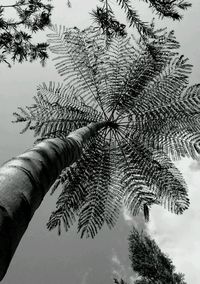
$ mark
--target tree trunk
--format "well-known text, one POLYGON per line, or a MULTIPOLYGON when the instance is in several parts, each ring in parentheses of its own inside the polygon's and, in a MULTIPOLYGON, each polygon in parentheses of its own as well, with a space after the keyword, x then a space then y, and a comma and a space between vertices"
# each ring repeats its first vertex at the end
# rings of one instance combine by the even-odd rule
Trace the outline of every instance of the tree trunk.
POLYGON ((45 195, 48 191, 55 180, 64 168, 70 165, 77 160, 80 156, 83 144, 89 138, 97 133, 102 128, 106 126, 106 122, 101 122, 97 123, 92 123, 73 132, 64 140, 57 138, 48 139, 38 144, 33 148, 3 165, 0 169, 0 280, 2 280, 8 268, 9 264, 18 245, 34 213, 41 203, 45 195))

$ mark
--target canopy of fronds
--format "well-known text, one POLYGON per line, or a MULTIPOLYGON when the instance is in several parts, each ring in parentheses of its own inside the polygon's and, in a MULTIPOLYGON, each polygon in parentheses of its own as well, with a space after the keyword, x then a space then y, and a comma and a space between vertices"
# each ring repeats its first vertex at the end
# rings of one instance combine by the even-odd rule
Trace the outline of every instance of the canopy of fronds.
POLYGON ((134 216, 142 209, 147 220, 149 215, 149 209, 152 204, 160 204, 176 214, 181 214, 189 205, 186 186, 181 174, 171 161, 186 157, 198 158, 200 135, 200 84, 187 88, 191 66, 184 57, 178 55, 177 50, 179 46, 172 32, 159 35, 151 41, 136 41, 132 38, 116 37, 112 39, 108 48, 105 43, 105 36, 100 33, 98 29, 91 28, 81 31, 77 28, 71 29, 54 28, 49 36, 51 51, 57 55, 55 59, 57 71, 64 79, 64 84, 57 84, 53 83, 40 85, 35 99, 35 104, 15 114, 17 121, 27 122, 24 132, 29 128, 35 131, 35 135, 43 138, 54 137, 66 138, 70 132, 91 122, 108 121, 110 122, 85 144, 81 158, 70 167, 65 169, 56 182, 54 189, 61 183, 62 192, 57 202, 57 208, 50 218, 48 225, 49 230, 58 226, 59 234, 62 221, 67 231, 78 217, 78 229, 82 236, 95 236, 105 222, 110 227, 114 227, 123 202, 134 216))

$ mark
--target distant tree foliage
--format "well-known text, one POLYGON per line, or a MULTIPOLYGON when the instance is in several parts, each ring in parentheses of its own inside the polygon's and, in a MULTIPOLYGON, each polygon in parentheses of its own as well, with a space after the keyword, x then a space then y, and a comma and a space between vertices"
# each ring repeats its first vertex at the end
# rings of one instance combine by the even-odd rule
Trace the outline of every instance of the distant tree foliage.
POLYGON ((168 284, 166 283, 173 284, 187 284, 184 280, 184 274, 175 272, 175 267, 171 259, 167 255, 162 252, 154 240, 150 238, 147 234, 143 232, 138 232, 134 227, 129 237, 129 255, 131 262, 133 270, 137 272, 141 278, 135 281, 135 284, 168 284))
MULTIPOLYGON (((184 278, 184 274, 175 272, 175 267, 171 259, 167 255, 162 252, 154 240, 144 232, 138 232, 134 227, 129 237, 129 256, 133 270, 138 273, 138 279, 134 281, 134 284, 186 284, 184 278)), ((122 279, 116 279, 115 277, 114 282, 116 284, 129 284, 122 279)))
POLYGON ((10 68, 11 66, 11 61, 16 62, 30 61, 31 62, 38 58, 43 65, 48 57, 47 52, 48 44, 44 42, 42 43, 33 43, 32 35, 50 25, 50 19, 52 7, 49 3, 44 4, 45 0, 18 0, 14 4, 6 5, 2 5, 0 0, 0 63, 2 62, 7 63, 10 68), (14 12, 15 18, 16 19, 12 19, 9 15, 13 15, 14 12))
MULTIPOLYGON (((111 3, 111 1, 107 0, 98 0, 102 3, 101 7, 97 6, 96 9, 91 12, 92 16, 95 22, 97 22, 103 31, 107 36, 109 38, 115 35, 125 36, 126 32, 126 26, 118 21, 115 17, 111 3)), ((184 0, 142 0, 147 3, 148 3, 150 8, 161 18, 166 17, 170 18, 174 20, 180 20, 182 17, 179 10, 185 10, 192 5, 184 0)), ((152 25, 150 25, 146 22, 142 21, 137 11, 130 5, 135 1, 125 0, 114 0, 121 8, 125 12, 127 20, 129 26, 136 27, 141 36, 146 36, 153 37, 155 36, 152 25)))
MULTIPOLYGON (((11 66, 11 62, 19 62, 28 61, 32 62, 38 58, 43 65, 48 57, 47 50, 48 46, 46 42, 33 44, 32 34, 44 29, 46 27, 50 25, 51 12, 53 7, 48 3, 52 0, 17 0, 12 4, 3 5, 0 0, 0 63, 2 62, 7 63, 10 68, 11 66), (7 17, 12 9, 15 13, 15 19, 7 17)), ((126 36, 126 25, 118 21, 115 16, 109 0, 98 0, 102 3, 101 7, 97 6, 91 13, 93 19, 107 36, 107 40, 114 36, 126 36)), ((148 3, 151 8, 161 17, 169 17, 175 20, 179 20, 182 16, 180 15, 179 10, 184 10, 191 6, 191 4, 182 0, 142 0, 148 3)), ((139 32, 141 36, 155 37, 153 26, 141 20, 136 10, 132 8, 130 0, 116 0, 116 3, 125 11, 128 22, 130 26, 135 26, 139 32)), ((68 7, 71 7, 71 1, 67 0, 68 7)))
POLYGON ((116 278, 114 278, 114 283, 117 284, 127 284, 127 281, 126 283, 123 279, 119 279, 119 280, 116 278))
POLYGON ((127 282, 126 282, 122 279, 118 280, 117 278, 114 278, 114 283, 117 284, 127 284, 127 282))

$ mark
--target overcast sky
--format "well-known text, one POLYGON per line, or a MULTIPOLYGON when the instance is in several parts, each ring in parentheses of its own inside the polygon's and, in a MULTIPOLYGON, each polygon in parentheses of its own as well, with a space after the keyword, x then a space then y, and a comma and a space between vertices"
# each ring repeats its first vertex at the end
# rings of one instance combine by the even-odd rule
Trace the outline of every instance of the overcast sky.
MULTIPOLYGON (((48 195, 34 217, 17 250, 3 284, 65 284, 112 284, 113 273, 119 275, 126 275, 128 280, 135 279, 129 268, 127 238, 131 223, 143 225, 139 217, 133 221, 127 212, 123 213, 116 227, 112 232, 105 228, 94 240, 81 240, 74 229, 60 237, 54 232, 48 232, 45 226, 51 212, 55 207, 56 195, 52 197, 48 195)), ((147 229, 166 253, 173 259, 178 271, 185 273, 188 284, 199 284, 200 278, 199 256, 200 252, 200 215, 199 211, 200 191, 199 187, 200 181, 198 164, 185 159, 177 164, 181 170, 188 184, 191 203, 190 209, 182 216, 176 216, 159 207, 153 207, 151 215, 151 219, 147 229)), ((37 85, 43 82, 47 82, 52 80, 57 82, 61 81, 56 72, 53 64, 50 59, 44 69, 38 63, 28 64, 17 64, 10 69, 3 65, 0 66, 0 81, 1 85, 0 92, 0 164, 30 147, 34 140, 30 133, 19 135, 20 125, 11 124, 12 114, 18 106, 30 105, 37 85)), ((200 24, 199 20, 200 6, 199 0, 194 0, 192 8, 186 12, 183 20, 177 24, 171 21, 159 21, 158 26, 166 26, 170 29, 175 29, 177 38, 181 44, 181 51, 190 61, 194 65, 191 83, 200 82, 200 24)), ((53 21, 58 24, 64 24, 69 27, 85 27, 91 23, 90 17, 88 13, 98 2, 94 0, 83 1, 79 0, 72 0, 72 9, 67 8, 66 0, 55 1, 56 7, 53 17, 53 21)), ((150 11, 143 5, 142 1, 138 1, 137 8, 144 19, 150 17, 150 11)))

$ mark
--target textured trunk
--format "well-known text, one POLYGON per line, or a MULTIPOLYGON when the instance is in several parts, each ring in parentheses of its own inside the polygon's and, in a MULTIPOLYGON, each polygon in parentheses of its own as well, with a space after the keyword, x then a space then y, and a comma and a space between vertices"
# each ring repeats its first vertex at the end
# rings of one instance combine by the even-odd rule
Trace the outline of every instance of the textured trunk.
POLYGON ((73 132, 64 140, 58 138, 48 139, 38 144, 33 148, 3 165, 0 169, 0 281, 3 278, 8 268, 9 264, 16 249, 35 211, 40 205, 45 195, 60 173, 62 169, 70 165, 80 157, 83 143, 89 138, 97 133, 102 128, 106 125, 106 122, 102 122, 98 123, 92 123, 73 132))

